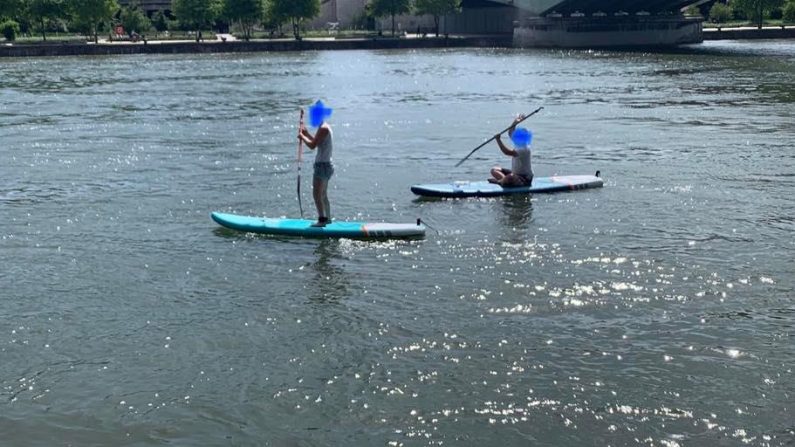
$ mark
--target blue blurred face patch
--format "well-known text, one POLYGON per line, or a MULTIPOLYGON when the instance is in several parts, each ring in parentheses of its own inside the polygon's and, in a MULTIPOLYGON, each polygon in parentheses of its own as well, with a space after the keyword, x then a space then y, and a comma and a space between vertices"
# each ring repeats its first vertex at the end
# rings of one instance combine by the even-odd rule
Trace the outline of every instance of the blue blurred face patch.
POLYGON ((324 103, 320 99, 316 103, 309 108, 309 122, 312 127, 319 127, 325 120, 331 116, 333 109, 326 107, 324 103))
POLYGON ((524 147, 529 146, 532 140, 532 133, 528 130, 524 128, 516 128, 511 137, 513 143, 517 146, 524 147))

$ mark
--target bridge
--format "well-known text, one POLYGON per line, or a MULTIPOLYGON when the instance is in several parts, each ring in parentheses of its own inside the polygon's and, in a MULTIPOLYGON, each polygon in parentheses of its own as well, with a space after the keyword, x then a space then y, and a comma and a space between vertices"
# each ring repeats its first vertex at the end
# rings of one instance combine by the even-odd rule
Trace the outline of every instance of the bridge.
POLYGON ((679 13, 683 8, 708 2, 711 0, 492 0, 493 3, 511 6, 537 16, 545 16, 551 14, 559 14, 567 16, 574 14, 582 14, 589 15, 601 13, 609 15, 622 12, 632 15, 639 13, 647 13, 651 15, 656 15, 670 13, 679 13))
POLYGON ((685 17, 682 11, 685 7, 702 5, 714 0, 463 0, 463 16, 473 23, 472 17, 491 17, 491 23, 501 23, 500 27, 507 31, 512 30, 514 46, 523 47, 596 47, 667 46, 702 42, 702 18, 685 17))

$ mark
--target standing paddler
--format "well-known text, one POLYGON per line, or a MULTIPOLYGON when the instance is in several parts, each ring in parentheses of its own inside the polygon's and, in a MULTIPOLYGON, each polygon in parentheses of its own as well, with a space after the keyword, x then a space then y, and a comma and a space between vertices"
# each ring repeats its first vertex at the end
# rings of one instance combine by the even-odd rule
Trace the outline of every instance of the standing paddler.
POLYGON ((302 126, 299 131, 298 138, 302 141, 312 150, 317 150, 314 163, 313 182, 313 196, 318 214, 318 221, 311 226, 315 227, 323 227, 331 222, 330 211, 330 205, 327 193, 329 180, 334 173, 332 161, 332 152, 333 146, 332 139, 333 133, 331 127, 325 120, 331 116, 332 109, 326 107, 323 101, 319 100, 309 108, 309 125, 317 128, 314 136, 302 126))

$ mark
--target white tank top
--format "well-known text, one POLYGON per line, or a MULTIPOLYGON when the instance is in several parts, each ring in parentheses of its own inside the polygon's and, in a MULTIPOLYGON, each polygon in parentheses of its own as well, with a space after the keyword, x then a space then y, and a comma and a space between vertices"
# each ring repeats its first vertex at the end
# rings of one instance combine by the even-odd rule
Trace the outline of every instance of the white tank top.
POLYGON ((328 131, 327 136, 318 144, 316 149, 317 151, 315 159, 315 163, 330 163, 332 160, 332 156, 333 144, 332 139, 333 135, 331 127, 327 125, 324 125, 328 131))

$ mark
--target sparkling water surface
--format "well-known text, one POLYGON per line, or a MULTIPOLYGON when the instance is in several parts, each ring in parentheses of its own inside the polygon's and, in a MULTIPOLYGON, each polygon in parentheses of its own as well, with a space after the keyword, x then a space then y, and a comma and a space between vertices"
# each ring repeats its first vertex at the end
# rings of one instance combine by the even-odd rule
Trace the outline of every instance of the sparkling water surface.
MULTIPOLYGON (((492 49, 10 59, 0 61, 0 441, 4 446, 207 445, 250 446, 419 445, 792 445, 795 441, 795 293, 795 44, 791 41, 724 42, 661 52, 514 50, 492 49), (410 223, 420 216, 435 228, 424 240, 379 242, 261 237, 221 230, 209 218, 210 211, 297 217, 296 162, 298 109, 322 97, 333 109, 335 174, 330 186, 334 218, 410 223), (603 173, 605 188, 568 193, 478 200, 417 200, 409 191, 410 184, 485 178, 491 165, 509 162, 492 143, 457 169, 453 165, 479 143, 508 125, 514 114, 546 107, 525 123, 534 131, 533 162, 536 175, 603 173)), ((303 206, 311 219, 311 151, 303 165, 303 206)))

